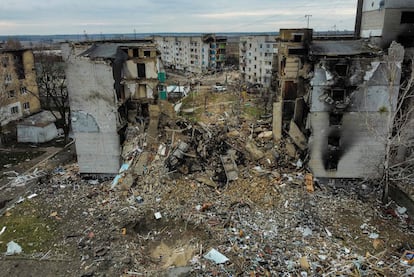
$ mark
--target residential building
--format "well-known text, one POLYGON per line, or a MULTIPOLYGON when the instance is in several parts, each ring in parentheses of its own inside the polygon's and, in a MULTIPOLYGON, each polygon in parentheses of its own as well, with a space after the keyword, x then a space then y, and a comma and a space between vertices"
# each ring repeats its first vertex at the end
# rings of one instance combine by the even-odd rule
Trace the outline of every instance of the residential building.
POLYGON ((198 73, 204 72, 208 70, 214 70, 221 69, 224 65, 226 57, 226 37, 221 36, 217 36, 214 34, 205 34, 207 35, 191 36, 154 36, 153 38, 157 45, 164 63, 167 68, 181 70, 189 72, 198 73))
POLYGON ((240 38, 239 47, 239 66, 242 78, 247 84, 260 84, 266 88, 270 87, 272 78, 273 58, 277 51, 276 42, 276 36, 260 35, 256 36, 246 36, 240 38))
POLYGON ((414 46, 414 1, 410 0, 358 0, 356 23, 355 29, 357 37, 366 38, 371 38, 372 42, 377 44, 383 48, 387 48, 393 40, 398 42, 405 46, 414 46))
POLYGON ((19 49, 15 50, 7 49, 0 49, 0 124, 4 125, 11 121, 16 120, 40 111, 39 93, 36 81, 36 76, 33 53, 31 49, 19 49))
POLYGON ((128 123, 135 123, 138 118, 151 118, 151 111, 157 110, 156 101, 163 88, 158 87, 160 74, 163 69, 159 53, 152 41, 143 40, 141 41, 119 41, 70 44, 68 43, 62 45, 62 54, 67 65, 66 69, 67 81, 71 111, 72 128, 74 133, 80 174, 105 175, 113 175, 117 173, 121 164, 121 146, 125 137, 125 130, 128 123))

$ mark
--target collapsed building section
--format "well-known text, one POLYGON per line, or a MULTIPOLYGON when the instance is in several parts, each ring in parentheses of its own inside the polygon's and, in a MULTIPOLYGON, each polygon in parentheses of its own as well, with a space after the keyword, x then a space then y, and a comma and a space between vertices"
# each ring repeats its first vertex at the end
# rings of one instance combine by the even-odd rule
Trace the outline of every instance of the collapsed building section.
POLYGON ((303 136, 294 131, 298 129, 304 132, 306 112, 306 107, 304 104, 305 96, 307 95, 308 77, 310 66, 307 60, 308 56, 309 46, 312 40, 313 29, 281 29, 278 45, 278 52, 274 68, 276 80, 276 89, 277 93, 276 100, 274 104, 274 117, 273 126, 274 138, 279 141, 282 137, 282 129, 288 129, 292 125, 292 137, 298 147, 303 151, 306 147, 303 136))
POLYGON ((361 40, 348 40, 344 41, 332 40, 312 41, 312 29, 281 29, 280 34, 275 83, 277 94, 273 115, 273 134, 276 141, 286 137, 293 143, 303 158, 309 156, 309 165, 315 177, 334 178, 353 178, 374 177, 381 173, 381 167, 385 154, 385 143, 390 124, 388 115, 394 112, 397 103, 404 49, 399 44, 393 44, 389 51, 393 53, 391 56, 361 40))
MULTIPOLYGON (((160 109, 152 107, 158 97, 158 91, 164 89, 158 86, 159 73, 162 69, 159 53, 152 41, 139 41, 125 42, 104 42, 73 44, 62 44, 63 56, 67 64, 66 72, 68 81, 68 86, 72 116, 72 126, 75 138, 80 174, 104 174, 113 175, 117 173, 121 164, 121 146, 125 137, 125 131, 128 123, 145 122, 151 117, 150 127, 155 124, 155 133, 158 126, 157 116, 160 109), (154 115, 150 116, 152 110, 154 115)), ((155 140, 156 135, 152 134, 155 140)))

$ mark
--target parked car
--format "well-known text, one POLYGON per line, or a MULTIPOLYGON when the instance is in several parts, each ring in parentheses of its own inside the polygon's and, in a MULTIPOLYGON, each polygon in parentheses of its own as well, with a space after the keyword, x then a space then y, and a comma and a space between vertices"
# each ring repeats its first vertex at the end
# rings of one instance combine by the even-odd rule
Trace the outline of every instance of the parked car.
POLYGON ((218 92, 223 92, 227 90, 228 89, 224 86, 220 85, 215 85, 212 87, 213 91, 218 92))

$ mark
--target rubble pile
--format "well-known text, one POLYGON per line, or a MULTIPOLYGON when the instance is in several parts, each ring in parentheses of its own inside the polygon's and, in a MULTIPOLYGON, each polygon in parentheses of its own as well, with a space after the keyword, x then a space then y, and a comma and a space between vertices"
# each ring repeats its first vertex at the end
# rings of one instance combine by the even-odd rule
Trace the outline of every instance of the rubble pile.
MULTIPOLYGON (((196 123, 180 118, 160 123, 157 147, 147 142, 145 123, 130 125, 127 130, 122 155, 124 162, 117 177, 108 180, 82 179, 76 163, 56 167, 49 176, 30 188, 26 202, 38 207, 36 216, 56 222, 48 249, 43 252, 24 253, 29 245, 23 238, 13 239, 24 250, 19 255, 42 260, 72 260, 79 263, 72 273, 81 276, 201 276, 410 276, 414 270, 407 264, 401 264, 401 256, 405 250, 413 250, 413 230, 405 210, 392 204, 384 208, 378 202, 380 189, 369 184, 360 184, 354 181, 323 183, 314 179, 304 166, 307 156, 294 140, 289 138, 276 144, 272 141, 271 121, 261 120, 251 123, 245 121, 238 125, 196 123)), ((18 214, 19 204, 9 210, 12 216, 18 214)), ((7 226, 6 233, 13 229, 7 226)))

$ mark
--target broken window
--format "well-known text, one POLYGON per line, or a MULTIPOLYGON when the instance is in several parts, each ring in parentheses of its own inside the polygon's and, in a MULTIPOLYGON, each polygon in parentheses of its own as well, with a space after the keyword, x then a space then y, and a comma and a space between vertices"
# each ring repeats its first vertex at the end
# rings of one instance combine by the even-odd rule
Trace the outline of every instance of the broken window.
POLYGON ((328 137, 328 145, 329 147, 333 147, 338 148, 340 145, 340 137, 336 135, 332 135, 328 137))
POLYGON ((23 102, 23 108, 26 110, 30 110, 30 103, 29 102, 25 102, 24 104, 23 102))
POLYGON ((27 94, 27 88, 25 87, 21 87, 20 90, 21 95, 23 95, 27 94))
POLYGON ((5 56, 1 58, 3 67, 7 67, 9 64, 9 57, 7 56, 5 56))
POLYGON ((404 24, 414 24, 414 11, 405 11, 407 12, 402 12, 401 15, 401 22, 399 23, 404 24))
POLYGON ((138 76, 140 78, 146 78, 145 64, 143 63, 139 63, 137 64, 138 76))
POLYGON ((330 113, 329 116, 329 125, 332 126, 337 126, 342 124, 342 122, 343 114, 339 113, 330 113))
POLYGON ((348 65, 344 64, 336 64, 335 66, 335 70, 338 75, 342 77, 347 76, 348 69, 348 65))
POLYGON ((139 57, 139 52, 137 48, 133 49, 133 57, 139 57))
POLYGON ((293 41, 296 42, 301 42, 302 40, 302 34, 294 34, 293 37, 293 41))
POLYGON ((339 136, 335 134, 336 135, 330 135, 328 138, 328 149, 326 158, 325 163, 325 169, 328 170, 333 171, 337 170, 339 160, 341 155, 340 146, 340 138, 339 136))
POLYGON ((14 90, 10 90, 9 92, 8 90, 8 98, 12 98, 15 97, 15 91, 14 90))
POLYGON ((338 101, 340 102, 345 100, 345 95, 346 97, 345 91, 344 89, 336 88, 331 90, 331 97, 334 101, 338 101))
POLYGON ((12 82, 12 78, 11 74, 6 74, 5 79, 5 84, 10 84, 12 82))
POLYGON ((150 57, 151 55, 151 51, 144 51, 144 57, 150 57))
POLYGON ((13 114, 18 114, 19 113, 19 109, 18 106, 14 106, 10 108, 10 113, 13 114))

